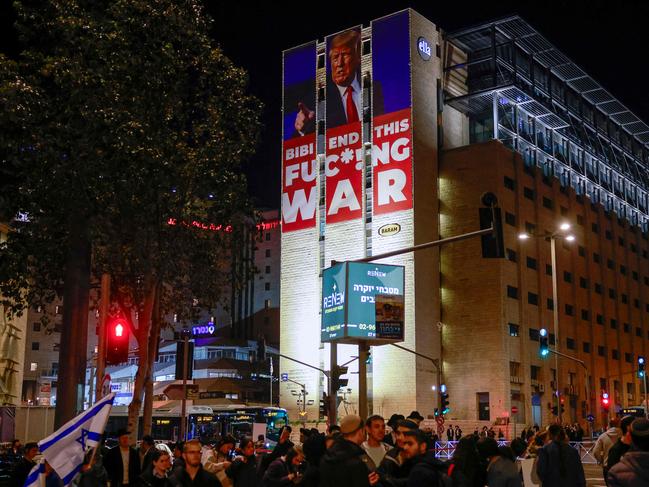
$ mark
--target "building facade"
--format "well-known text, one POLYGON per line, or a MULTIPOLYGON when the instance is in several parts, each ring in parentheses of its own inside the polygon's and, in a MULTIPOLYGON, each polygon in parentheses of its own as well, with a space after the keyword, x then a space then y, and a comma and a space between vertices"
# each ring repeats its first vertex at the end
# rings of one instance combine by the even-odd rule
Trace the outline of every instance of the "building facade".
MULTIPOLYGON (((643 388, 635 373, 638 356, 645 356, 649 330, 647 220, 647 167, 649 163, 649 127, 518 16, 452 33, 445 33, 410 9, 372 22, 370 27, 359 28, 362 78, 361 138, 367 149, 360 165, 359 216, 340 220, 329 196, 339 182, 333 173, 340 128, 329 123, 336 93, 327 86, 340 33, 284 53, 284 115, 281 322, 281 353, 328 370, 329 344, 320 342, 320 274, 333 261, 352 260, 480 229, 480 195, 494 192, 502 209, 506 259, 483 259, 478 238, 380 261, 406 265, 406 337, 403 346, 439 361, 442 381, 438 381, 433 362, 388 346, 372 347, 369 381, 370 412, 386 415, 416 409, 430 415, 440 402, 432 387, 444 382, 450 395, 451 420, 548 424, 553 419, 554 391, 558 385, 564 411, 563 420, 582 421, 592 412, 597 425, 623 407, 641 404, 643 388), (376 101, 394 96, 390 89, 407 89, 411 104, 411 142, 410 177, 404 185, 411 208, 386 211, 379 205, 381 172, 388 166, 382 158, 385 112, 376 101), (399 16, 408 18, 409 88, 399 87, 382 77, 376 61, 385 59, 382 50, 398 50, 380 41, 386 27, 399 40, 399 16), (518 234, 550 235, 563 223, 571 223, 575 242, 557 241, 558 303, 553 302, 549 241, 541 237, 520 242, 518 234), (313 90, 316 123, 311 147, 308 130, 295 110, 297 85, 313 90), (549 329, 550 347, 570 357, 557 360, 539 357, 539 329, 549 329), (399 225, 399 233, 384 237, 379 230, 386 224, 399 225), (599 398, 606 391, 612 398, 609 412, 602 408, 599 398), (314 67, 314 81, 293 74, 296 69, 308 71, 314 67), (313 48, 313 63, 304 55, 297 64, 293 58, 313 48), (553 329, 553 306, 559 310, 559 329, 553 329), (310 203, 310 190, 316 193, 318 205, 310 203)), ((285 360, 280 371, 307 383, 311 394, 321 394, 327 387, 321 375, 285 360)), ((338 365, 353 359, 357 352, 349 345, 339 345, 338 365)), ((352 360, 348 396, 354 401, 357 384, 352 360)), ((284 386, 281 405, 292 408, 289 383, 284 386)))

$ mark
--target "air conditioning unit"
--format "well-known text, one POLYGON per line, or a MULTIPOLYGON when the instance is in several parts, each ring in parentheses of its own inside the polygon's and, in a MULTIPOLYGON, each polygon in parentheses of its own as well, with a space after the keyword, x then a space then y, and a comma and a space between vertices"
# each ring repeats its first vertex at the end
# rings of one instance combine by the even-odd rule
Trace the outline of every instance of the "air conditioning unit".
POLYGON ((538 390, 540 392, 545 392, 545 384, 541 383, 540 385, 539 383, 538 390))

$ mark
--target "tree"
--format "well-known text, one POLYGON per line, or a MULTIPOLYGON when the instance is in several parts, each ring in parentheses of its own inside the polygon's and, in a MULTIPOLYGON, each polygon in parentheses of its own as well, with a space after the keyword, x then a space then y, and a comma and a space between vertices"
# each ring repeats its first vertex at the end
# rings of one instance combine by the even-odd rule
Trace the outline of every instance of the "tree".
MULTIPOLYGON (((0 58, 0 146, 2 150, 2 170, 10 176, 3 190, 13 196, 1 202, 4 215, 25 214, 25 222, 14 222, 15 230, 1 250, 0 292, 10 310, 19 311, 28 305, 40 304, 62 294, 74 304, 63 324, 64 331, 72 328, 73 315, 83 316, 85 277, 106 272, 112 275, 114 310, 126 318, 138 344, 139 364, 129 416, 129 430, 136 433, 139 410, 158 340, 161 321, 151 319, 172 311, 184 319, 192 319, 198 307, 216 307, 230 278, 245 281, 245 276, 232 275, 226 264, 228 253, 254 222, 240 165, 254 151, 259 127, 260 104, 246 93, 247 77, 209 39, 210 21, 197 0, 120 0, 100 3, 93 0, 49 0, 45 6, 16 1, 19 32, 25 47, 17 61, 0 58)), ((63 337, 60 376, 66 374, 63 337)))

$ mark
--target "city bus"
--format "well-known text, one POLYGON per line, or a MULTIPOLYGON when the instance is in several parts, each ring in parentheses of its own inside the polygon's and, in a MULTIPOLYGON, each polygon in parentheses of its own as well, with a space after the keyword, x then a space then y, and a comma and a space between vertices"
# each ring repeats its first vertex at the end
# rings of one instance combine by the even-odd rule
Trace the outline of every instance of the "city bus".
MULTIPOLYGON (((288 416, 285 409, 274 407, 235 405, 195 405, 187 407, 187 439, 198 438, 206 442, 229 433, 237 439, 247 436, 256 440, 259 434, 263 434, 269 447, 273 447, 279 439, 279 433, 282 427, 288 423, 288 416)), ((156 441, 175 441, 179 440, 180 430, 181 411, 180 401, 167 401, 168 404, 153 409, 151 434, 156 441)), ((128 406, 113 406, 106 428, 107 435, 114 433, 121 428, 126 428, 128 419, 128 406)), ((138 438, 142 436, 143 427, 142 420, 142 413, 140 413, 139 430, 138 438)))

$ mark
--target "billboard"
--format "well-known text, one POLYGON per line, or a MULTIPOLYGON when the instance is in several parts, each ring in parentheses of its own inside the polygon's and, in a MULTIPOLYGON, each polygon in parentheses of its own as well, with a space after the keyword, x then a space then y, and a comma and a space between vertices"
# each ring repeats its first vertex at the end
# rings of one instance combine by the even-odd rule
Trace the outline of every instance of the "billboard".
POLYGON ((403 266, 354 262, 342 262, 323 271, 321 337, 323 341, 403 341, 404 283, 405 274, 403 266), (377 334, 377 316, 379 329, 377 334))
POLYGON ((283 135, 282 158, 282 233, 314 227, 316 222, 317 190, 316 121, 315 113, 316 105, 316 41, 283 52, 283 135))
POLYGON ((326 153, 325 164, 326 186, 326 224, 358 219, 362 217, 362 190, 363 158, 361 126, 363 115, 361 66, 361 30, 358 26, 326 38, 326 153))
POLYGON ((373 210, 375 214, 384 214, 413 208, 412 175, 412 129, 409 12, 403 11, 372 22, 372 66, 373 74, 372 97, 372 120, 373 210))

